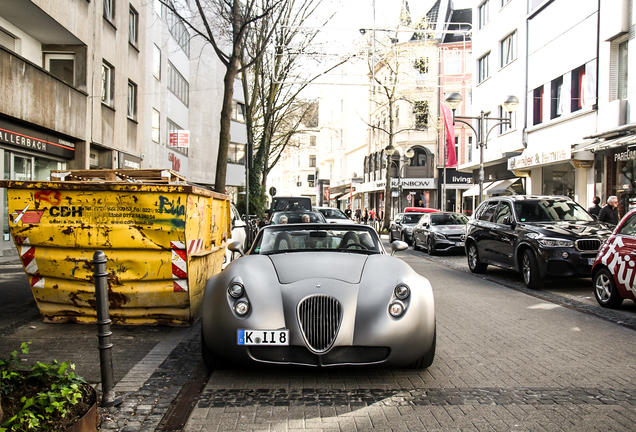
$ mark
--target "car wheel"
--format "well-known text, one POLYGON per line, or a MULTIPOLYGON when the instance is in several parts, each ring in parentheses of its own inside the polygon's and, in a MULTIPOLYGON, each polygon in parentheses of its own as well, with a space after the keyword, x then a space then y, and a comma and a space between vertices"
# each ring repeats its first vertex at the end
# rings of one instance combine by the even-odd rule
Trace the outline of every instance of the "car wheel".
POLYGON ((533 289, 538 289, 542 287, 544 282, 540 277, 539 270, 536 257, 533 251, 527 248, 523 253, 522 260, 522 272, 525 284, 528 288, 533 289))
POLYGON ((429 255, 437 255, 437 252, 434 245, 433 244, 431 239, 430 236, 427 240, 427 251, 429 255))
POLYGON ((212 371, 216 369, 222 369, 224 365, 223 362, 210 351, 207 346, 202 331, 201 333, 201 343, 203 360, 208 370, 212 371))
POLYGON ((433 336, 433 341, 431 347, 427 353, 421 358, 410 364, 409 367, 413 369, 423 369, 427 368, 431 366, 434 360, 436 348, 436 330, 433 336))
POLYGON ((623 300, 618 291, 612 275, 607 269, 602 269, 596 273, 594 277, 594 291, 597 302, 603 307, 608 308, 614 308, 619 306, 622 304, 623 300))
POLYGON ((474 273, 484 273, 487 268, 487 264, 482 263, 479 258, 478 253, 477 247, 476 247, 475 243, 471 243, 468 247, 468 252, 467 257, 469 269, 474 273))
POLYGON ((389 235, 389 242, 392 243, 394 242, 393 232, 394 231, 390 230, 389 235))
POLYGON ((415 236, 413 236, 413 249, 415 250, 419 250, 419 247, 417 241, 417 237, 415 236))
POLYGON ((408 244, 406 245, 411 245, 411 242, 407 239, 405 234, 403 232, 401 235, 401 241, 405 242, 406 243, 408 244))

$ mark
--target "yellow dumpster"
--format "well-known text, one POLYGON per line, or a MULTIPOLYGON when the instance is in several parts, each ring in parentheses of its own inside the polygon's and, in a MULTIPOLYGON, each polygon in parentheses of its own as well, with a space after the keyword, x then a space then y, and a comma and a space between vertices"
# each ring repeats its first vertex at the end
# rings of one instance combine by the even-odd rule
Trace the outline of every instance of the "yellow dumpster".
POLYGON ((34 297, 45 322, 67 322, 94 323, 96 319, 92 258, 95 250, 102 250, 107 257, 108 286, 111 318, 116 324, 147 324, 190 325, 200 317, 203 292, 207 279, 221 270, 227 239, 230 235, 230 204, 228 196, 193 186, 183 182, 159 184, 147 179, 135 181, 134 170, 117 170, 116 180, 111 180, 83 181, 71 171, 57 177, 72 181, 43 182, 33 181, 0 181, 0 187, 7 187, 10 231, 29 279, 34 297))

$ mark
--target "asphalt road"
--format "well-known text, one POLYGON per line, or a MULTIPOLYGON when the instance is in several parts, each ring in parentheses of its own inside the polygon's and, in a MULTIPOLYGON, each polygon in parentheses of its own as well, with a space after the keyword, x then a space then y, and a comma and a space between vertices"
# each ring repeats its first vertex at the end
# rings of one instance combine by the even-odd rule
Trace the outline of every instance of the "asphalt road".
MULTIPOLYGON (((343 368, 321 370, 289 368, 251 368, 247 370, 219 370, 213 372, 187 423, 185 431, 309 431, 536 430, 540 431, 631 430, 636 422, 636 343, 633 329, 565 302, 561 303, 524 290, 517 275, 495 271, 479 276, 459 268, 460 261, 465 268, 465 257, 442 256, 430 258, 424 254, 410 250, 398 255, 432 282, 436 300, 438 344, 435 363, 428 370, 362 369, 343 368)), ((561 290, 576 297, 577 304, 591 294, 580 291, 591 281, 580 280, 567 286, 562 283, 547 290, 561 290)), ((634 307, 625 303, 625 321, 634 307)), ((541 294, 549 298, 553 293, 547 291, 541 294)))

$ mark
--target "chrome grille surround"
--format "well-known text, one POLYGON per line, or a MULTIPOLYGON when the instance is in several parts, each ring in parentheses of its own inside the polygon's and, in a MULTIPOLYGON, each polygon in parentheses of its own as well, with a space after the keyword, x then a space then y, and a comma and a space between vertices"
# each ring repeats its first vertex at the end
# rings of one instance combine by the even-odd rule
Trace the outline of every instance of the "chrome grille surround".
POLYGON ((575 241, 575 245, 576 249, 583 252, 597 252, 601 245, 601 241, 598 239, 580 239, 575 241))
POLYGON ((342 308, 340 302, 332 297, 324 295, 314 295, 306 298, 299 302, 297 314, 303 337, 309 349, 316 353, 325 353, 331 348, 339 331, 342 319, 342 308))

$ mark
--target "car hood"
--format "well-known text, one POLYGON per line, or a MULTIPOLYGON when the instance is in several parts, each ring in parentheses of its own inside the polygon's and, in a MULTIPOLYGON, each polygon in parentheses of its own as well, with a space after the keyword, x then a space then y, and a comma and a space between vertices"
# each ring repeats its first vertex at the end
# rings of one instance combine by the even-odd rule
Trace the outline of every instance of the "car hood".
POLYGON ((442 226, 435 226, 430 229, 433 231, 438 232, 446 235, 455 234, 461 234, 466 232, 466 226, 464 225, 444 225, 442 226))
POLYGON ((269 257, 277 274, 280 284, 286 284, 293 283, 304 279, 319 278, 334 279, 354 284, 360 282, 362 272, 368 256, 363 254, 342 252, 305 252, 303 253, 290 253, 271 255, 269 257), (321 265, 315 265, 318 261, 321 265))
POLYGON ((566 221, 564 222, 552 222, 525 224, 519 224, 530 230, 547 236, 573 237, 577 238, 582 237, 591 237, 606 238, 611 234, 612 230, 604 224, 594 221, 566 221))

